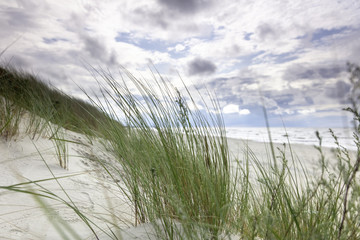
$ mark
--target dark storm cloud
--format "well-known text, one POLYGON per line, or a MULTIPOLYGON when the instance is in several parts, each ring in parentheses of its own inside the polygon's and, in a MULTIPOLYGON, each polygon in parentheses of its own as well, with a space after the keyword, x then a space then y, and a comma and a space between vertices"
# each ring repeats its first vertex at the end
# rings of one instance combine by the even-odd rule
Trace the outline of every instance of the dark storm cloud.
POLYGON ((318 71, 319 75, 323 78, 325 79, 330 78, 338 77, 341 72, 345 69, 338 66, 333 66, 335 67, 331 67, 325 68, 327 67, 319 68, 318 71))
POLYGON ((278 37, 278 32, 276 28, 267 23, 265 23, 260 25, 259 25, 256 30, 256 33, 262 41, 267 40, 277 39, 278 37))
POLYGON ((136 8, 133 12, 133 22, 137 24, 140 22, 145 23, 143 24, 154 26, 152 25, 158 26, 163 29, 167 29, 169 24, 169 20, 167 14, 163 11, 154 11, 149 9, 145 7, 141 8, 136 8))
POLYGON ((273 99, 276 102, 278 106, 282 107, 286 107, 289 106, 291 102, 295 99, 294 95, 291 93, 283 94, 279 92, 280 93, 271 92, 263 94, 268 98, 269 98, 273 99))
POLYGON ((116 55, 113 51, 109 54, 108 50, 107 49, 104 44, 98 39, 88 36, 85 35, 80 37, 82 38, 84 45, 84 50, 89 53, 92 58, 96 60, 101 60, 107 64, 109 65, 113 65, 117 63, 116 55))
POLYGON ((205 75, 214 73, 216 70, 216 66, 213 62, 206 60, 198 58, 195 59, 188 63, 188 69, 189 75, 205 75))
POLYGON ((197 89, 204 89, 212 91, 216 94, 216 98, 220 101, 224 101, 228 103, 241 104, 243 103, 243 98, 247 96, 247 94, 252 94, 251 91, 243 91, 240 89, 242 86, 250 84, 255 82, 254 78, 250 78, 234 76, 234 77, 225 78, 223 77, 218 78, 214 78, 207 83, 205 88, 203 84, 196 84, 195 87, 197 89))
POLYGON ((179 35, 183 33, 189 33, 197 35, 200 33, 209 33, 209 24, 202 25, 199 23, 194 21, 190 21, 186 15, 184 18, 184 14, 173 9, 162 8, 160 9, 154 9, 144 6, 146 7, 137 8, 132 11, 130 20, 133 24, 138 25, 145 26, 152 29, 155 33, 157 29, 165 30, 170 32, 175 30, 179 35))
POLYGON ((85 46, 85 50, 89 52, 91 56, 95 58, 98 57, 104 57, 104 56, 106 52, 105 46, 102 45, 98 39, 92 38, 88 36, 87 36, 83 38, 85 46))
POLYGON ((324 79, 335 78, 339 76, 341 72, 345 71, 345 68, 334 65, 324 66, 306 66, 299 64, 298 64, 290 66, 287 70, 286 68, 285 72, 283 76, 283 79, 287 81, 294 81, 304 79, 324 79))
POLYGON ((348 96, 349 93, 351 88, 351 85, 346 83, 342 81, 337 81, 334 87, 327 90, 326 95, 331 98, 338 98, 340 99, 345 97, 348 96))
POLYGON ((255 83, 256 82, 254 78, 248 77, 231 77, 227 78, 216 78, 209 82, 208 84, 210 88, 219 89, 225 87, 230 87, 228 86, 234 87, 238 85, 251 84, 255 83))
POLYGON ((158 0, 159 3, 164 6, 169 10, 174 11, 174 10, 181 13, 193 13, 197 11, 205 8, 209 6, 209 4, 210 6, 212 1, 208 0, 158 0))

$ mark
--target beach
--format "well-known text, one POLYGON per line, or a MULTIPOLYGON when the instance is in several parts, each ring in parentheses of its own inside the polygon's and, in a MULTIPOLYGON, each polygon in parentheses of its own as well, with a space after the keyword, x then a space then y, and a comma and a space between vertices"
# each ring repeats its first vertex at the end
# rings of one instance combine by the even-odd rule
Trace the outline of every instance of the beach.
MULTIPOLYGON (((135 226, 133 207, 120 189, 125 189, 120 176, 115 179, 107 174, 98 161, 116 166, 121 170, 121 165, 115 161, 114 157, 95 139, 90 141, 86 136, 66 130, 64 135, 67 140, 68 170, 60 167, 53 142, 49 139, 49 135, 45 134, 33 139, 23 131, 10 141, 0 140, 0 186, 12 186, 20 191, 0 190, 0 239, 60 239, 64 238, 63 234, 71 239, 77 236, 81 239, 96 239, 93 233, 79 216, 75 213, 74 209, 78 209, 99 227, 93 229, 103 239, 112 238, 99 230, 112 228, 115 234, 121 235, 126 239, 155 239, 152 226, 148 225, 135 226), (58 198, 52 199, 44 198, 21 192, 27 190, 34 191, 35 189, 42 190, 45 196, 50 196, 49 192, 57 194, 58 198), (64 233, 58 231, 59 227, 70 227, 76 231, 68 230, 64 233), (14 184, 32 182, 34 184, 25 184, 17 186, 14 184), (71 207, 65 205, 64 201, 71 202, 71 207), (116 223, 116 228, 111 224, 116 223), (55 175, 58 179, 54 180, 55 175)), ((251 165, 255 166, 249 153, 253 152, 259 162, 265 165, 272 161, 271 152, 269 143, 263 143, 254 141, 229 138, 228 142, 233 168, 244 163, 248 160, 251 165)), ((274 143, 275 155, 280 156, 279 149, 284 151, 288 159, 300 161, 303 167, 310 175, 319 171, 320 152, 310 145, 291 144, 291 152, 288 144, 274 143)), ((326 159, 334 159, 334 152, 329 148, 322 148, 326 159)))

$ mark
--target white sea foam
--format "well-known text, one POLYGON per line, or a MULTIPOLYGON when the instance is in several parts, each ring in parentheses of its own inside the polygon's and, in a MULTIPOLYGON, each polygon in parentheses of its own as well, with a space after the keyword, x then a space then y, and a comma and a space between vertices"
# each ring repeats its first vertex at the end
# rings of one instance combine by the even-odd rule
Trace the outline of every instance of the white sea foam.
MULTIPOLYGON (((336 145, 333 137, 332 137, 328 128, 285 128, 270 128, 271 133, 272 141, 276 143, 288 143, 288 139, 291 144, 319 145, 319 141, 316 136, 315 131, 318 131, 322 139, 322 146, 327 147, 336 147, 336 145)), ((269 138, 267 129, 263 127, 227 127, 226 130, 227 137, 232 138, 250 140, 260 142, 269 142, 269 138)), ((332 129, 337 137, 340 144, 350 150, 356 150, 356 146, 353 139, 353 133, 352 129, 348 128, 334 128, 332 129)))

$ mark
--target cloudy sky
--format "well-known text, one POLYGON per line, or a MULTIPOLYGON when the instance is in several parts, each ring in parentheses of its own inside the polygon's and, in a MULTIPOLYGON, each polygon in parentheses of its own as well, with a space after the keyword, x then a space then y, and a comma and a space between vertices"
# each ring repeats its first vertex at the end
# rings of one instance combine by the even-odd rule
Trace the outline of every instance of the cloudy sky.
POLYGON ((1 57, 1 63, 11 64, 33 73, 68 93, 78 97, 84 97, 75 84, 94 90, 96 83, 83 63, 104 67, 117 72, 120 64, 138 76, 150 76, 148 66, 153 63, 161 74, 175 84, 180 82, 178 73, 187 85, 202 91, 207 89, 218 98, 227 126, 264 126, 261 95, 267 109, 272 126, 282 126, 282 121, 289 127, 341 127, 347 125, 348 120, 341 108, 346 104, 350 87, 346 70, 346 62, 360 63, 360 2, 356 0, 253 0, 136 0, 65 0, 61 1, 29 0, 0 0, 0 51, 9 47, 1 57))

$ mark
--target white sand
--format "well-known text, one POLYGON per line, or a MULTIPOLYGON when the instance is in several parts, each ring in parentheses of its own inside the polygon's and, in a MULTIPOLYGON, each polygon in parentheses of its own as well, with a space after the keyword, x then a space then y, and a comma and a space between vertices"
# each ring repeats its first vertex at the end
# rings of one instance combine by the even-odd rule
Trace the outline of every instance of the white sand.
MULTIPOLYGON (((281 155, 279 150, 284 151, 286 157, 289 161, 293 159, 297 162, 301 161, 304 167, 309 171, 318 169, 319 165, 320 154, 318 150, 313 146, 309 145, 293 144, 292 145, 290 141, 290 146, 287 142, 286 145, 275 143, 273 144, 276 158, 280 161, 279 156, 281 155)), ((265 163, 273 159, 271 149, 269 143, 263 143, 252 141, 247 140, 243 140, 228 138, 229 149, 233 158, 236 158, 243 162, 246 158, 246 149, 249 148, 256 156, 259 161, 265 163)), ((323 147, 322 150, 325 157, 328 160, 332 163, 335 161, 333 149, 323 147)))
MULTIPOLYGON (((60 167, 56 156, 53 143, 47 135, 33 141, 27 136, 23 132, 13 140, 7 141, 0 139, 0 186, 6 186, 30 180, 34 181, 53 177, 43 162, 43 158, 57 177, 81 173, 80 175, 70 177, 59 180, 61 184, 74 201, 77 207, 105 230, 109 225, 107 221, 114 222, 112 216, 116 216, 117 225, 123 229, 122 233, 123 239, 154 239, 151 226, 147 224, 133 228, 133 212, 124 195, 113 180, 97 166, 96 162, 82 157, 99 158, 116 165, 110 154, 106 153, 100 144, 96 142, 92 144, 82 135, 70 132, 66 133, 66 139, 79 143, 68 143, 69 159, 69 169, 65 170, 60 167)), ((53 208, 53 212, 45 212, 34 199, 31 195, 4 190, 0 190, 0 239, 63 239, 48 219, 62 219, 66 222, 80 235, 81 239, 95 239, 90 230, 76 214, 73 210, 63 204, 52 201, 46 201, 53 208)), ((244 160, 244 146, 248 145, 256 155, 260 161, 266 163, 268 159, 269 149, 266 144, 249 141, 243 141, 229 138, 229 145, 232 155, 242 161, 244 160)), ((318 167, 319 154, 313 147, 302 145, 292 145, 293 150, 307 169, 313 169, 318 167)), ((49 181, 39 183, 44 187, 68 200, 56 181, 49 181)), ((332 157, 331 151, 326 148, 325 153, 328 158, 332 157)), ((100 233, 101 239, 109 239, 104 234, 100 233)), ((68 239, 74 239, 70 234, 68 239)), ((280 143, 275 147, 282 147, 280 143)))
MULTIPOLYGON (((320 164, 321 154, 315 147, 310 145, 295 144, 291 144, 286 143, 286 145, 275 143, 273 144, 277 165, 279 169, 282 164, 281 156, 282 156, 281 152, 284 152, 290 170, 293 176, 297 176, 297 183, 305 187, 305 183, 311 183, 314 179, 319 177, 321 173, 321 162, 320 164)), ((271 150, 270 144, 246 140, 233 139, 229 138, 228 141, 229 148, 232 158, 232 164, 235 168, 236 166, 245 167, 248 154, 251 156, 250 152, 253 152, 262 167, 268 167, 274 163, 271 150)), ((322 147, 322 152, 325 158, 325 163, 330 173, 337 171, 338 163, 336 156, 335 149, 331 148, 322 147)), ((255 164, 252 157, 249 157, 250 171, 250 178, 256 186, 259 175, 259 173, 254 170, 259 168, 255 164)), ((350 151, 349 154, 354 163, 356 159, 356 151, 350 151)))
MULTIPOLYGON (((76 174, 80 175, 64 178, 59 181, 79 209, 87 215, 100 217, 104 219, 93 219, 101 228, 107 229, 106 221, 112 221, 110 213, 119 216, 118 225, 123 228, 132 227, 131 209, 124 196, 116 185, 117 184, 102 171, 98 171, 99 167, 96 162, 82 157, 84 155, 94 157, 108 161, 112 161, 109 155, 105 154, 99 143, 90 144, 87 139, 79 134, 68 132, 65 139, 85 144, 68 143, 69 165, 68 170, 60 168, 52 141, 45 135, 34 141, 27 136, 23 134, 10 141, 0 140, 0 186, 7 186, 22 182, 51 178, 51 174, 43 160, 48 164, 54 175, 58 177, 76 174)), ((63 239, 48 220, 54 218, 61 218, 72 226, 82 239, 93 239, 93 234, 73 210, 61 203, 53 201, 46 201, 53 208, 54 213, 45 212, 34 199, 31 195, 4 190, 0 190, 0 239, 63 239)), ((53 180, 39 183, 44 187, 68 200, 57 182, 53 180)))

